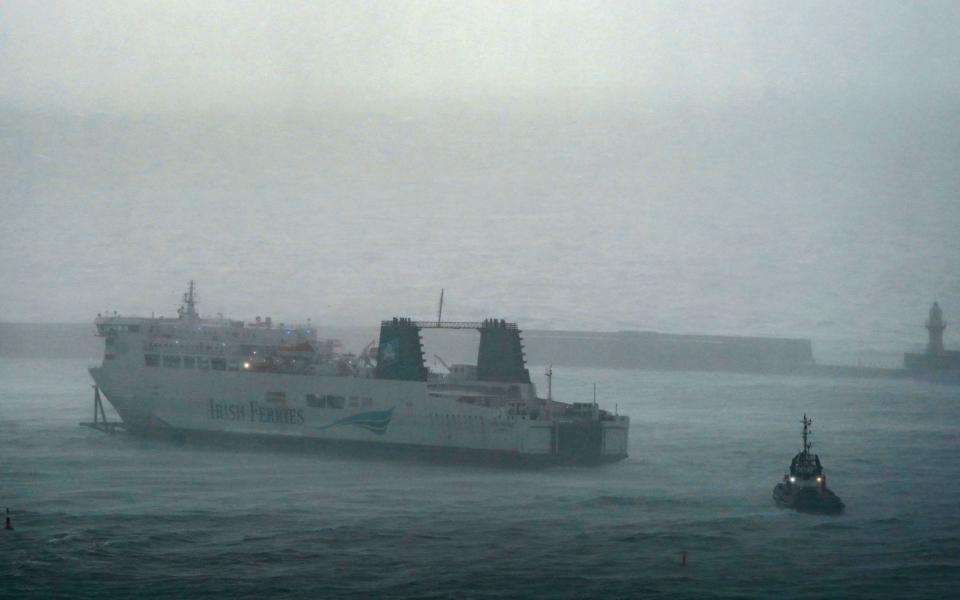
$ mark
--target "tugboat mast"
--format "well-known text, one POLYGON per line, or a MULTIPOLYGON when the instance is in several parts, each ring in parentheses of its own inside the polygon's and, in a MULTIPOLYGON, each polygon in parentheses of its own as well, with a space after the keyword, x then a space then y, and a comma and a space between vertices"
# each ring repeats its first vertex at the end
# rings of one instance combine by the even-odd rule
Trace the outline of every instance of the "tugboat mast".
POLYGON ((808 418, 804 412, 803 419, 803 430, 802 434, 803 442, 803 450, 805 454, 809 454, 812 444, 808 440, 809 428, 812 423, 812 419, 808 419, 808 418))

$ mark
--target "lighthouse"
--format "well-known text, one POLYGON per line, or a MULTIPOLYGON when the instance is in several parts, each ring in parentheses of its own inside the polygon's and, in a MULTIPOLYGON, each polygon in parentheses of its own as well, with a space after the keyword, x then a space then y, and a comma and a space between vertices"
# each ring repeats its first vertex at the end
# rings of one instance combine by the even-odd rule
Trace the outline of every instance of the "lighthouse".
POLYGON ((928 355, 941 355, 944 353, 943 332, 946 327, 939 304, 935 301, 929 311, 929 318, 925 325, 929 335, 926 351, 928 355))
POLYGON ((925 324, 928 334, 928 342, 924 353, 908 353, 904 355, 904 368, 914 376, 960 384, 960 350, 945 350, 943 335, 947 323, 943 318, 943 314, 938 302, 934 302, 929 312, 929 317, 925 324))

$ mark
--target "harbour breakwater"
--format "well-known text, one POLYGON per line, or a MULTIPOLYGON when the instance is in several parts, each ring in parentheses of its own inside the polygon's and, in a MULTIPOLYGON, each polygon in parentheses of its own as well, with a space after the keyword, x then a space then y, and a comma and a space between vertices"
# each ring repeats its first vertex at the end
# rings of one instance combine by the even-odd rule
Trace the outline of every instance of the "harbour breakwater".
POLYGON ((551 364, 557 366, 629 369, 664 371, 718 371, 748 373, 837 377, 896 378, 906 377, 910 374, 905 369, 855 365, 820 364, 815 360, 812 340, 803 338, 791 338, 690 334, 676 334, 647 331, 604 332, 529 330, 522 333, 528 361, 534 364, 551 364))
MULTIPOLYGON (((841 377, 894 378, 906 377, 910 374, 905 369, 817 363, 814 356, 813 343, 810 339, 745 336, 689 335, 642 331, 602 332, 588 331, 526 330, 522 335, 527 361, 531 364, 563 366, 672 371, 717 371, 841 377)), ((79 323, 0 323, 0 357, 87 358, 94 362, 102 355, 102 340, 95 336, 94 325, 79 323)), ((468 330, 452 332, 427 340, 427 356, 434 354, 451 362, 475 362, 477 334, 468 330)), ((377 330, 371 327, 349 326, 320 326, 318 330, 319 337, 341 339, 342 350, 356 352, 376 338, 377 330)))

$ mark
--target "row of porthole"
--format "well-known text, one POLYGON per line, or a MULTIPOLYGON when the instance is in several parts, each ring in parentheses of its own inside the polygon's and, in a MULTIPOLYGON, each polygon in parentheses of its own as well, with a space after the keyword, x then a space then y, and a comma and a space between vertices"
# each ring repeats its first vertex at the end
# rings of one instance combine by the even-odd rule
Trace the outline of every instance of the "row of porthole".
MULTIPOLYGON (((193 339, 196 337, 212 339, 216 341, 220 340, 221 336, 225 336, 229 335, 233 337, 239 337, 243 339, 254 339, 252 340, 262 339, 263 336, 258 335, 257 332, 252 332, 239 334, 235 331, 217 334, 215 333, 203 333, 199 336, 195 336, 193 339)), ((173 336, 177 333, 173 330, 165 331, 151 330, 151 334, 157 334, 169 336, 173 336)), ((280 338, 282 342, 287 336, 281 334, 280 338)))
MULTIPOLYGON (((204 347, 198 344, 191 345, 167 344, 154 343, 145 344, 144 350, 151 351, 163 351, 164 349, 177 351, 198 352, 204 352, 204 347)), ((205 348, 210 353, 224 354, 226 352, 225 343, 219 347, 212 347, 208 344, 205 348)))
POLYGON ((214 358, 210 359, 203 357, 150 354, 144 354, 144 360, 145 366, 150 367, 179 368, 190 369, 198 368, 204 371, 209 370, 226 371, 239 371, 239 361, 232 360, 228 362, 222 358, 214 358))

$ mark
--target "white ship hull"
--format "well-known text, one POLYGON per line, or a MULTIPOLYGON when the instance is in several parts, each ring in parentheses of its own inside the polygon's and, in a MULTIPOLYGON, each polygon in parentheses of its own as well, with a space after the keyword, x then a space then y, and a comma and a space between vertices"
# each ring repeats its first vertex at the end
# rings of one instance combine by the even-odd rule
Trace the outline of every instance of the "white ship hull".
POLYGON ((339 448, 426 452, 433 457, 456 456, 483 457, 541 463, 601 463, 625 459, 630 420, 600 409, 595 403, 565 403, 538 397, 526 366, 518 326, 498 318, 475 322, 417 322, 404 317, 382 322, 375 357, 367 346, 359 355, 337 353, 338 341, 318 339, 312 326, 274 325, 270 316, 251 323, 221 318, 201 318, 196 308, 195 284, 191 282, 175 318, 98 316, 95 323, 104 343, 103 365, 89 370, 98 387, 94 401, 101 416, 100 393, 113 405, 129 431, 146 434, 268 440, 339 448), (446 374, 430 372, 424 365, 420 330, 424 328, 479 330, 480 334, 477 365, 453 365, 446 374))
POLYGON ((405 450, 442 458, 468 457, 534 463, 593 463, 612 462, 626 458, 629 420, 624 417, 588 422, 560 417, 531 419, 495 408, 469 404, 431 393, 427 383, 366 378, 239 371, 208 371, 107 365, 89 370, 94 380, 130 431, 147 434, 170 434, 201 437, 266 437, 278 441, 366 451, 381 448, 388 453, 405 450), (331 396, 343 399, 343 407, 319 407, 316 399, 331 396))

